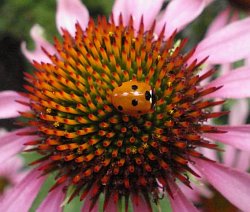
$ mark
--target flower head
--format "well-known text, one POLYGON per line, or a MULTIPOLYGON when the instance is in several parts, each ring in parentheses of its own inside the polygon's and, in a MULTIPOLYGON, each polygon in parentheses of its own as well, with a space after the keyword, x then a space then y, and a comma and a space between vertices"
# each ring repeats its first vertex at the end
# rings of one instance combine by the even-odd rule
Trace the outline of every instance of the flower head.
MULTIPOLYGON (((230 29, 238 29, 246 24, 240 22, 210 39, 205 40, 198 46, 198 50, 184 51, 186 38, 178 41, 174 38, 177 32, 202 11, 208 1, 189 1, 189 8, 179 20, 168 27, 165 23, 176 8, 182 6, 183 1, 174 1, 168 4, 169 11, 161 16, 161 21, 155 21, 156 15, 160 10, 163 0, 153 4, 151 1, 139 1, 133 5, 131 1, 116 1, 110 20, 100 16, 96 23, 92 19, 79 21, 79 17, 88 17, 86 9, 77 1, 60 0, 57 17, 58 25, 61 27, 62 11, 75 11, 73 18, 69 17, 64 28, 59 28, 64 40, 55 39, 55 47, 50 51, 46 49, 47 45, 44 40, 36 38, 45 44, 42 57, 39 47, 33 54, 23 47, 24 52, 28 58, 40 59, 47 55, 46 61, 33 61, 35 71, 31 74, 25 73, 27 91, 18 102, 28 108, 19 113, 26 121, 22 123, 25 128, 10 136, 14 141, 19 139, 19 150, 22 143, 30 147, 27 151, 34 151, 42 157, 31 164, 38 166, 6 201, 2 208, 9 208, 8 204, 20 189, 29 183, 31 191, 38 192, 45 175, 56 172, 56 181, 49 194, 38 210, 47 210, 51 201, 56 202, 54 210, 59 208, 60 204, 65 197, 66 190, 72 189, 69 200, 79 195, 81 200, 85 200, 84 210, 96 209, 100 195, 105 194, 103 210, 109 210, 124 201, 126 210, 130 198, 135 209, 141 207, 151 211, 152 202, 157 203, 163 194, 168 194, 174 210, 195 209, 187 201, 175 181, 177 180, 191 188, 188 173, 198 177, 197 170, 215 186, 218 186, 213 173, 233 180, 241 188, 250 183, 249 175, 232 170, 228 173, 226 168, 207 159, 200 153, 199 148, 207 148, 217 150, 217 146, 209 142, 208 138, 217 135, 229 139, 222 128, 205 124, 208 119, 218 117, 228 112, 213 112, 208 109, 225 101, 212 101, 205 98, 228 95, 228 87, 234 79, 230 74, 226 79, 219 79, 204 87, 200 85, 201 81, 212 75, 216 71, 212 69, 201 75, 199 71, 206 60, 209 52, 215 53, 215 44, 223 39, 223 35, 230 29), (35 178, 42 173, 43 177, 38 180, 35 178), (242 182, 236 181, 237 175, 242 182), (152 9, 151 15, 146 13, 152 9), (70 8, 66 7, 70 3, 70 8)), ((241 207, 222 182, 217 188, 236 205, 241 207)), ((233 61, 242 56, 244 52, 228 58, 233 61)), ((229 36, 231 42, 239 40, 229 36)), ((239 93, 247 97, 250 93, 239 93)), ((246 200, 242 208, 248 207, 246 200)), ((250 190, 245 189, 246 196, 250 190)))
POLYGON ((105 193, 105 203, 109 202, 111 197, 117 202, 124 197, 128 199, 134 195, 142 195, 150 206, 150 198, 157 202, 159 198, 159 184, 171 194, 168 179, 178 179, 189 186, 189 181, 185 175, 186 171, 195 174, 188 165, 192 157, 203 157, 197 150, 197 147, 217 148, 201 137, 203 133, 218 132, 217 128, 203 124, 207 119, 220 116, 224 113, 211 113, 205 109, 224 102, 203 101, 202 96, 215 91, 220 87, 215 87, 204 89, 197 87, 200 81, 214 72, 210 71, 204 75, 198 77, 197 72, 203 61, 199 63, 195 61, 187 66, 187 61, 194 52, 183 54, 181 52, 186 40, 181 41, 178 47, 174 47, 174 33, 167 41, 161 33, 157 39, 154 38, 154 25, 145 32, 142 18, 139 31, 135 32, 132 19, 127 26, 123 25, 122 15, 118 26, 113 21, 107 22, 105 18, 100 18, 96 25, 91 19, 84 32, 77 23, 75 39, 68 32, 64 31, 62 44, 56 41, 56 47, 59 57, 53 56, 47 53, 53 64, 34 63, 36 70, 33 76, 25 74, 29 85, 25 86, 28 91, 29 105, 32 111, 23 113, 22 117, 29 118, 27 124, 34 127, 32 134, 39 132, 39 138, 25 145, 32 145, 36 151, 43 155, 39 162, 47 163, 39 168, 46 173, 53 171, 58 171, 58 178, 54 188, 62 183, 75 184, 75 190, 73 196, 80 193, 82 200, 92 188, 93 206, 101 193, 105 193), (152 97, 148 89, 154 88, 155 105, 152 109, 143 113, 138 109, 131 113, 135 108, 146 107, 152 97), (111 92, 119 86, 121 86, 117 96, 111 92), (120 104, 117 109, 112 102, 112 98, 120 104), (142 92, 142 98, 134 92, 142 92), (132 99, 126 93, 131 92, 132 99), (149 88, 144 88, 145 83, 149 88), (127 103, 127 111, 124 110, 127 103))

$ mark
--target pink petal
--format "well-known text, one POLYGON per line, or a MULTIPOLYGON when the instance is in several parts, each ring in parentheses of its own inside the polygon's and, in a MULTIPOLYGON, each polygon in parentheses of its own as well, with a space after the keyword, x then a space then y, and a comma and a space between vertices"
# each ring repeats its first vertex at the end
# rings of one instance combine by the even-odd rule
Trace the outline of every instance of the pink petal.
POLYGON ((16 156, 12 157, 7 160, 6 159, 4 163, 1 163, 0 170, 0 176, 4 176, 5 174, 5 173, 9 175, 9 177, 13 177, 14 176, 10 176, 14 174, 14 175, 22 168, 24 164, 23 163, 23 159, 20 157, 16 156))
POLYGON ((114 202, 113 198, 110 198, 107 204, 105 211, 112 212, 118 212, 118 206, 117 208, 118 204, 114 202))
POLYGON ((15 185, 21 181, 26 175, 27 173, 27 171, 21 170, 23 167, 23 162, 22 158, 18 157, 19 156, 15 156, 5 160, 2 164, 1 162, 0 171, 0 177, 2 177, 7 178, 10 183, 12 185, 7 188, 3 190, 5 191, 0 195, 0 205, 6 195, 9 195, 9 192, 11 192, 15 185))
POLYGON ((137 211, 150 212, 149 208, 148 208, 146 203, 144 199, 140 196, 138 194, 138 204, 135 202, 133 198, 132 197, 132 201, 133 211, 137 211))
POLYGON ((84 200, 84 204, 81 210, 83 212, 89 211, 90 212, 96 212, 100 211, 98 210, 99 206, 98 203, 96 203, 91 211, 90 210, 91 205, 92 201, 91 199, 91 195, 88 195, 84 200))
POLYGON ((131 12, 134 22, 135 29, 138 29, 140 24, 141 18, 143 15, 144 26, 146 30, 149 29, 156 17, 159 12, 164 1, 165 0, 154 0, 156 1, 148 0, 136 0, 138 1, 131 0, 127 0, 127 7, 129 8, 129 12, 131 12))
POLYGON ((8 196, 7 194, 0 205, 0 211, 7 211, 12 212, 16 211, 25 212, 29 211, 29 210, 39 191, 46 178, 44 177, 40 177, 41 173, 42 172, 35 170, 37 169, 33 169, 22 181, 13 188, 12 192, 10 192, 8 196))
POLYGON ((35 60, 40 62, 41 61, 45 62, 46 63, 51 61, 43 51, 41 47, 45 48, 49 53, 54 54, 56 53, 56 51, 54 47, 47 41, 45 39, 43 33, 44 35, 44 31, 42 27, 37 24, 33 26, 30 31, 30 34, 35 44, 35 49, 32 51, 27 49, 26 43, 24 42, 22 42, 21 47, 22 52, 25 56, 31 63, 35 60))
POLYGON ((7 133, 8 131, 4 128, 0 128, 0 137, 7 133))
POLYGON ((60 205, 62 204, 65 197, 65 192, 64 194, 63 189, 65 185, 62 185, 60 186, 48 193, 46 197, 41 204, 37 209, 36 212, 41 212, 50 211, 57 212, 61 212, 63 211, 63 207, 60 205))
POLYGON ((234 147, 229 145, 225 145, 223 154, 223 163, 226 165, 230 167, 234 167, 233 164, 235 163, 236 155, 236 151, 240 151, 234 147))
POLYGON ((173 198, 171 197, 169 197, 170 202, 173 212, 194 212, 198 211, 186 197, 180 189, 176 184, 175 182, 171 182, 170 184, 169 182, 170 188, 173 194, 173 198))
POLYGON ((228 7, 217 16, 210 25, 207 31, 206 37, 210 36, 211 35, 222 28, 223 27, 227 24, 230 16, 230 8, 228 7))
POLYGON ((16 134, 18 133, 29 130, 29 128, 25 128, 23 129, 14 131, 10 133, 6 133, 5 135, 0 137, 0 153, 1 151, 0 163, 2 163, 9 158, 16 154, 17 154, 23 150, 25 146, 23 144, 29 141, 31 141, 38 138, 35 136, 21 136, 16 134))
POLYGON ((250 205, 249 196, 250 198, 250 175, 246 173, 227 167, 217 163, 210 162, 200 159, 194 158, 195 166, 214 188, 218 190, 221 194, 237 207, 243 211, 249 211, 250 205))
POLYGON ((26 136, 21 136, 16 134, 29 130, 29 128, 22 128, 24 129, 19 129, 11 132, 7 132, 0 136, 0 148, 6 145, 7 145, 12 142, 16 142, 14 141, 17 140, 21 138, 23 138, 26 136))
POLYGON ((212 160, 217 160, 217 153, 216 155, 217 152, 213 150, 205 148, 202 148, 200 151, 203 155, 212 160))
POLYGON ((222 76, 229 73, 229 71, 232 71, 232 67, 231 64, 227 63, 225 64, 221 64, 220 71, 220 76, 222 76))
POLYGON ((201 41, 197 48, 195 53, 190 60, 191 62, 195 57, 199 60, 203 59, 208 56, 207 62, 215 64, 233 62, 246 57, 250 54, 250 39, 249 41, 250 33, 250 27, 249 29, 250 22, 250 18, 246 18, 228 25, 222 29, 210 36, 201 41))
POLYGON ((250 152, 250 125, 243 125, 239 126, 215 126, 220 130, 227 131, 227 133, 210 133, 204 134, 204 136, 215 141, 217 141, 227 144, 244 151, 250 152))
POLYGON ((189 200, 193 202, 198 202, 200 199, 200 192, 194 189, 194 187, 192 186, 193 189, 191 189, 185 185, 183 184, 179 184, 181 185, 177 185, 181 188, 180 189, 183 193, 188 199, 189 200))
POLYGON ((18 94, 17 92, 13 91, 2 91, 4 92, 0 92, 0 119, 11 118, 17 117, 21 115, 17 112, 20 111, 26 111, 30 110, 29 107, 23 105, 15 101, 17 100, 25 102, 26 102, 30 101, 26 98, 18 94))
POLYGON ((135 29, 138 29, 140 24, 141 18, 143 15, 144 25, 145 29, 149 29, 151 25, 155 19, 160 10, 164 0, 154 0, 156 1, 148 0, 135 0, 137 1, 131 0, 125 0, 127 1, 121 0, 116 0, 113 7, 113 14, 115 22, 116 23, 120 22, 119 21, 119 15, 121 14, 123 15, 124 23, 127 24, 131 14, 132 16, 134 21, 134 25, 135 29))
POLYGON ((243 171, 247 171, 249 167, 250 163, 250 158, 249 153, 244 152, 237 149, 229 145, 226 145, 224 149, 225 151, 223 155, 223 161, 227 166, 236 168, 243 171))
POLYGON ((157 23, 156 32, 159 33, 162 29, 162 28, 166 23, 166 29, 165 34, 167 37, 171 35, 176 29, 179 31, 201 14, 201 13, 207 5, 213 1, 214 0, 176 0, 174 1, 170 1, 170 2, 166 9, 164 13, 160 18, 157 23))
POLYGON ((83 212, 88 211, 91 212, 98 212, 99 205, 98 202, 98 200, 94 206, 91 211, 90 210, 90 209, 92 203, 92 199, 94 187, 97 185, 93 185, 91 190, 88 193, 84 200, 84 202, 83 206, 81 210, 83 212))
MULTIPOLYGON (((200 178, 199 181, 199 183, 194 183, 190 186, 192 186, 192 189, 183 184, 178 185, 179 189, 183 192, 186 197, 193 202, 199 202, 201 197, 202 196, 208 198, 212 198, 213 194, 213 192, 207 187, 206 183, 200 182, 200 178)), ((197 170, 194 171, 198 172, 197 170)))
POLYGON ((229 116, 229 124, 232 125, 240 125, 246 123, 246 122, 248 115, 248 108, 249 110, 248 104, 248 100, 246 99, 240 99, 236 101, 230 109, 231 110, 229 116))
POLYGON ((125 25, 126 24, 130 21, 129 20, 130 13, 127 7, 127 1, 121 0, 115 0, 114 4, 113 5, 112 12, 114 19, 115 22, 118 26, 119 22, 119 18, 120 14, 122 14, 122 18, 125 25))
POLYGON ((250 54, 245 60, 245 66, 246 66, 250 67, 250 54))
POLYGON ((88 23, 89 19, 89 14, 87 9, 82 3, 80 0, 57 0, 57 2, 56 23, 58 31, 62 34, 62 32, 61 28, 68 30, 73 37, 75 34, 75 24, 78 22, 84 31, 88 23))
POLYGON ((243 171, 248 171, 250 166, 250 157, 249 153, 241 151, 238 153, 238 157, 236 162, 235 167, 236 168, 243 171))
POLYGON ((241 67, 233 71, 231 71, 227 74, 216 79, 205 86, 205 88, 212 87, 223 86, 221 89, 217 90, 217 91, 205 96, 205 98, 243 98, 250 97, 250 68, 245 67, 241 67))

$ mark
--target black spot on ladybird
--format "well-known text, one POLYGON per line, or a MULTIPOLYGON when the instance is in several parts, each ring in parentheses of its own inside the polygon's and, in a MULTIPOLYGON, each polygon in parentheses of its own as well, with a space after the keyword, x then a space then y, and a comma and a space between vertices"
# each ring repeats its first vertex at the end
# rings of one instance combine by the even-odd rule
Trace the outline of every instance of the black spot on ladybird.
POLYGON ((118 108, 118 110, 122 111, 123 109, 123 107, 119 105, 118 108))
POLYGON ((139 110, 138 113, 139 114, 141 114, 143 112, 139 110))
POLYGON ((137 90, 138 88, 138 86, 137 85, 133 85, 131 86, 132 90, 137 90))
POLYGON ((139 105, 138 104, 138 101, 135 99, 132 100, 132 105, 135 106, 139 105))
POLYGON ((151 96, 150 92, 148 91, 146 91, 145 94, 145 98, 148 102, 150 100, 151 96))

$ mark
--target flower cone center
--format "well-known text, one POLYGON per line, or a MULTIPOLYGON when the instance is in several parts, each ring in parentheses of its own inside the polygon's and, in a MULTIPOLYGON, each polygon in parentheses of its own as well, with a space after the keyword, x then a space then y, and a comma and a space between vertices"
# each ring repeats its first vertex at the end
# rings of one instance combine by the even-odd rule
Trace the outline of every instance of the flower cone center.
POLYGON ((67 186, 73 185, 74 191, 71 198, 79 194, 83 200, 87 195, 91 195, 93 206, 101 193, 105 193, 105 208, 110 198, 116 201, 121 201, 124 196, 127 204, 130 197, 136 202, 141 195, 148 203, 149 207, 152 200, 157 202, 160 197, 159 187, 171 194, 168 183, 170 179, 178 179, 189 187, 189 180, 186 173, 196 174, 188 165, 191 157, 203 157, 196 149, 198 147, 217 148, 202 137, 202 133, 217 132, 216 128, 203 124, 207 119, 217 117, 223 114, 209 112, 208 108, 223 102, 201 101, 203 96, 214 91, 219 88, 202 89, 198 83, 212 74, 212 70, 201 76, 197 74, 203 61, 199 62, 195 61, 187 66, 187 62, 194 52, 181 53, 187 40, 183 40, 176 46, 174 41, 175 33, 169 38, 164 38, 164 31, 156 38, 153 24, 150 30, 145 31, 142 20, 139 30, 134 30, 132 18, 127 26, 123 26, 122 18, 117 26, 113 21, 107 22, 105 18, 99 18, 96 25, 92 19, 84 32, 77 23, 75 37, 71 37, 68 32, 64 30, 63 41, 55 40, 55 45, 58 55, 51 55, 45 51, 52 63, 34 63, 35 70, 33 75, 26 74, 28 96, 30 101, 31 112, 21 114, 28 119, 26 124, 35 128, 34 133, 39 135, 40 139, 26 143, 33 146, 32 150, 43 156, 32 164, 42 163, 40 168, 44 173, 57 172, 57 180, 52 189, 63 183, 67 186), (112 91, 123 83, 131 80, 145 83, 153 88, 156 98, 154 108, 143 115, 133 116, 121 112, 115 108, 111 101, 112 91))

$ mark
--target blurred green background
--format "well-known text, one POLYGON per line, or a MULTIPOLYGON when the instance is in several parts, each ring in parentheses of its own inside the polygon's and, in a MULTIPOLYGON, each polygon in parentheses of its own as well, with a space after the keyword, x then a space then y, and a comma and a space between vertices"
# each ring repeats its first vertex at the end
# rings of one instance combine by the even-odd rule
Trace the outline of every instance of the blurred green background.
MULTIPOLYGON (((37 23, 41 25, 45 29, 47 40, 52 41, 54 36, 59 36, 55 24, 56 0, 1 0, 0 7, 0 86, 0 90, 12 90, 23 91, 22 85, 23 83, 23 71, 31 70, 32 68, 24 57, 20 51, 20 45, 22 41, 26 41, 31 49, 33 44, 29 34, 30 28, 37 23)), ((202 15, 197 19, 188 27, 182 32, 181 37, 189 37, 189 45, 194 46, 204 35, 208 26, 216 15, 227 6, 228 2, 225 0, 217 0, 205 9, 202 15)), ((89 10, 91 16, 95 18, 99 15, 103 15, 108 16, 112 9, 113 0, 83 0, 83 2, 89 10)), ((51 185, 54 177, 50 177, 47 181, 33 206, 32 211, 34 211, 37 206, 42 200, 51 185)), ((79 211, 82 204, 76 197, 71 204, 66 206, 67 211, 79 211)), ((9 129, 13 129, 13 120, 4 120, 0 122, 0 126, 9 129)), ((170 211, 168 202, 165 200, 161 202, 162 212, 170 211)), ((27 161, 35 160, 33 154, 23 154, 27 161)), ((158 211, 156 207, 153 210, 158 211)))

